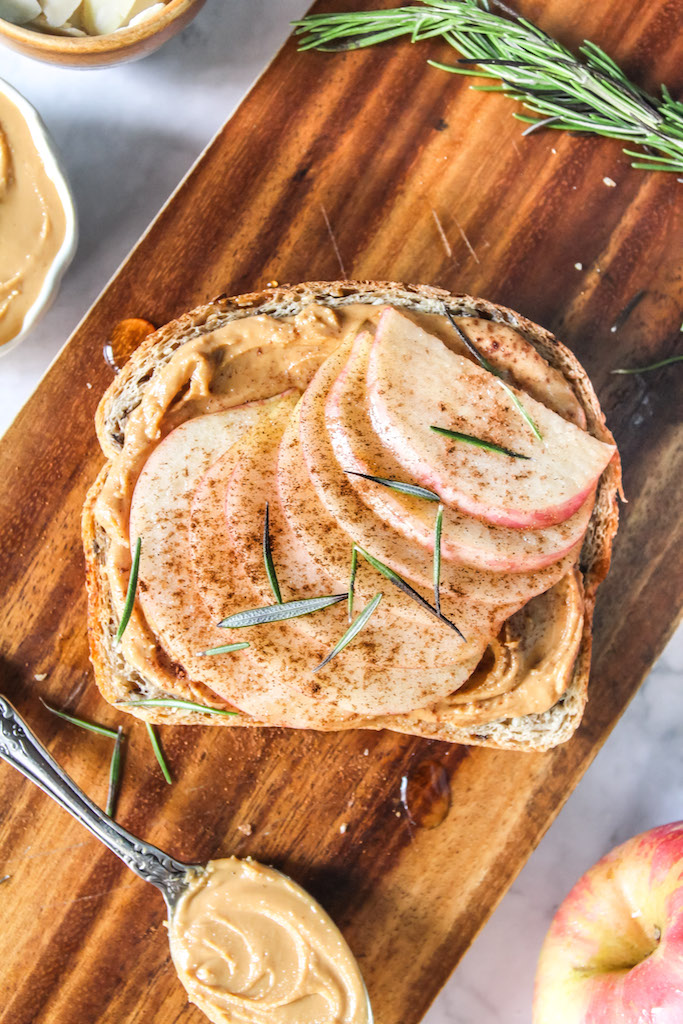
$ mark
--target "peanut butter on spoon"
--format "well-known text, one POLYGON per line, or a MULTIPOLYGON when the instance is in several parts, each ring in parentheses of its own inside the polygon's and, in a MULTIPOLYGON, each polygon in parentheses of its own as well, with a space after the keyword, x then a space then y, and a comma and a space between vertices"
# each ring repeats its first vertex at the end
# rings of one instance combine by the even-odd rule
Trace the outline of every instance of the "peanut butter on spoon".
POLYGON ((343 937, 328 915, 307 892, 279 871, 250 860, 219 859, 204 865, 186 865, 129 833, 92 802, 61 769, 6 698, 0 695, 0 755, 74 816, 141 878, 152 883, 163 893, 168 909, 170 951, 181 981, 191 999, 214 1024, 373 1024, 372 1012, 358 965, 343 937))

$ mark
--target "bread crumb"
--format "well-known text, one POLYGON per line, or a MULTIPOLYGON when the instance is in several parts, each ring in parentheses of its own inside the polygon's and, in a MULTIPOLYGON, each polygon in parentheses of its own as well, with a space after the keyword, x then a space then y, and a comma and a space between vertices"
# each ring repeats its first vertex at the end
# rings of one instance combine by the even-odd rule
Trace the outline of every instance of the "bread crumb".
POLYGON ((394 812, 396 817, 399 818, 401 817, 401 812, 397 810, 397 811, 394 812))
POLYGON ((43 672, 44 673, 38 673, 34 674, 34 680, 38 682, 40 682, 44 681, 47 677, 47 673, 43 672))
POLYGON ((346 823, 342 823, 339 827, 339 833, 341 834, 345 834, 347 830, 348 826, 348 824, 346 823))
POLYGON ((241 824, 237 826, 237 830, 246 836, 251 836, 253 832, 253 826, 250 824, 241 824))
POLYGON ((616 187, 617 183, 611 178, 606 176, 603 178, 603 182, 606 186, 611 187, 616 187))
POLYGON ((573 265, 577 271, 581 271, 583 269, 583 265, 581 262, 577 262, 573 265))

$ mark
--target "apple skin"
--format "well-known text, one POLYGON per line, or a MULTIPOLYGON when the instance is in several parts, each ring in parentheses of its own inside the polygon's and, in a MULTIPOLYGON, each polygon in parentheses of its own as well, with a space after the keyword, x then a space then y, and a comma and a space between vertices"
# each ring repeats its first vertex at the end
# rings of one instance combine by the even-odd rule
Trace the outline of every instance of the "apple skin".
POLYGON ((537 969, 533 1008, 533 1024, 683 1024, 683 821, 654 828, 616 847, 582 877, 559 907, 542 947, 537 969))

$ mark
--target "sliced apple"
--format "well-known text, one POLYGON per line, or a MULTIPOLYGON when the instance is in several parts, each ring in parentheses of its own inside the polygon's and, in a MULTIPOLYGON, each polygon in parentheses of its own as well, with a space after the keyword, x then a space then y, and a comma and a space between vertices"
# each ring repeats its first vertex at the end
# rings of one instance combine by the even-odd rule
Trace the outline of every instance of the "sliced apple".
MULTIPOLYGON (((273 560, 284 601, 337 592, 342 582, 336 584, 328 569, 315 564, 291 527, 279 503, 277 484, 277 452, 282 430, 274 423, 253 429, 238 445, 236 463, 225 486, 225 509, 233 550, 237 559, 259 596, 259 603, 270 604, 275 600, 265 570, 262 549, 262 538, 265 504, 269 503, 270 534, 273 560)), ((337 671, 345 672, 357 649, 372 649, 372 669, 418 668, 424 670, 453 664, 463 660, 463 652, 476 653, 477 645, 472 650, 451 630, 427 614, 396 588, 362 562, 357 577, 368 597, 357 596, 356 611, 360 611, 366 599, 379 590, 383 591, 383 599, 352 649, 337 661, 337 671), (397 658, 397 639, 404 653, 397 658)), ((324 615, 305 616, 291 621, 290 630, 330 649, 348 628, 347 607, 340 605, 326 610, 324 615)), ((346 550, 346 576, 342 587, 347 590, 350 561, 350 545, 346 550)))
MULTIPOLYGON (((356 716, 398 713, 433 702, 451 693, 466 681, 482 655, 485 643, 465 645, 440 623, 407 623, 392 611, 392 595, 388 597, 352 644, 322 671, 312 671, 343 635, 348 625, 345 603, 284 623, 223 632, 222 643, 244 638, 252 644, 238 663, 208 656, 209 665, 196 663, 183 640, 183 664, 192 663, 193 673, 242 710, 257 717, 274 720, 291 701, 299 723, 320 728, 331 722, 348 721, 356 716)), ((264 420, 210 468, 195 492, 190 533, 196 587, 215 619, 246 608, 275 603, 263 566, 261 534, 266 493, 274 500, 271 506, 271 537, 275 564, 285 600, 333 592, 329 579, 307 562, 307 557, 281 534, 274 480, 270 483, 268 445, 275 454, 284 419, 274 417, 269 421, 264 420)), ((196 636, 196 626, 185 624, 185 629, 196 636)))
MULTIPOLYGON (((352 539, 418 587, 429 589, 432 578, 433 559, 429 553, 406 545, 404 537, 389 526, 363 502, 336 460, 324 422, 325 398, 351 353, 352 340, 329 357, 307 389, 283 437, 278 476, 279 493, 286 513, 294 530, 298 531, 312 558, 322 564, 325 557, 336 573, 346 564, 352 539)), ((567 573, 578 553, 578 544, 566 557, 536 573, 500 573, 444 562, 441 575, 444 611, 468 636, 484 606, 493 605, 510 614, 532 597, 546 590, 567 573)))
MULTIPOLYGON (((488 570, 508 572, 531 572, 547 567, 569 553, 583 537, 592 513, 593 497, 592 492, 579 510, 565 522, 545 529, 521 531, 492 525, 449 508, 444 509, 442 539, 442 557, 447 560, 488 570)), ((325 419, 334 453, 341 467, 346 470, 411 483, 403 467, 379 439, 370 422, 367 400, 367 365, 374 338, 368 333, 362 333, 356 339, 345 367, 331 386, 325 405, 325 419)), ((407 540, 433 553, 435 508, 428 500, 405 494, 355 475, 348 474, 349 481, 367 505, 407 540)))
POLYGON ((413 481, 438 493, 444 502, 493 524, 517 529, 546 527, 568 520, 588 498, 615 451, 614 446, 603 443, 522 392, 517 395, 544 438, 538 440, 496 377, 453 351, 390 307, 381 315, 368 363, 369 408, 373 427, 413 481), (439 435, 430 429, 431 425, 465 434, 515 453, 523 458, 491 451, 439 435))

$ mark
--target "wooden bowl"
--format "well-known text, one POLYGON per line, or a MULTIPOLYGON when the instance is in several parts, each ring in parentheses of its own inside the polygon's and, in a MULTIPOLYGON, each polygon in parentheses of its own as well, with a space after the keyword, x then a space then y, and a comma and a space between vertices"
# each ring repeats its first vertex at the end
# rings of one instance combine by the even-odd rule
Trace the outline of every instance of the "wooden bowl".
POLYGON ((132 27, 102 36, 69 37, 47 33, 15 25, 0 18, 0 42, 25 55, 49 63, 77 68, 104 67, 136 59, 154 51, 188 24, 201 8, 206 0, 170 0, 164 10, 132 27))

